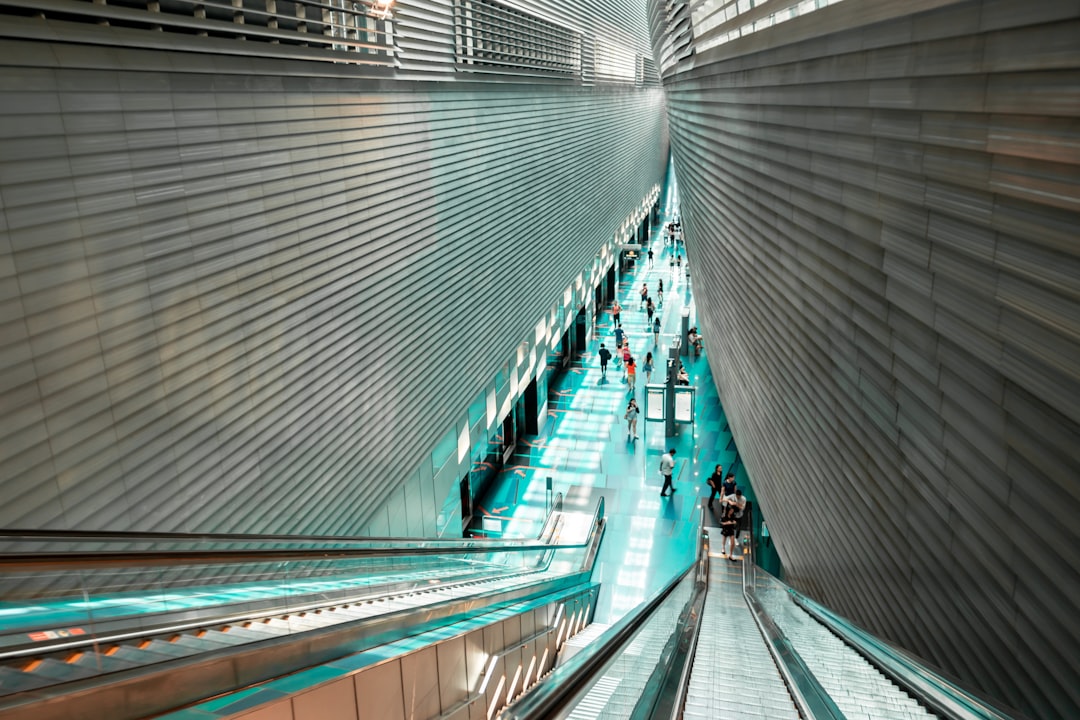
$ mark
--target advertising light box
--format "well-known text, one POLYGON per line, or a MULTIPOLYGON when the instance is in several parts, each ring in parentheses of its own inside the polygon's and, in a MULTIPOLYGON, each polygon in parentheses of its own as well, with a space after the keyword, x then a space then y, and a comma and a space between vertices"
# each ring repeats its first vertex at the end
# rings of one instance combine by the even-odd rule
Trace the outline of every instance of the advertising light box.
POLYGON ((681 423, 692 423, 694 419, 694 407, 696 388, 692 386, 676 386, 675 391, 674 414, 674 421, 681 423))

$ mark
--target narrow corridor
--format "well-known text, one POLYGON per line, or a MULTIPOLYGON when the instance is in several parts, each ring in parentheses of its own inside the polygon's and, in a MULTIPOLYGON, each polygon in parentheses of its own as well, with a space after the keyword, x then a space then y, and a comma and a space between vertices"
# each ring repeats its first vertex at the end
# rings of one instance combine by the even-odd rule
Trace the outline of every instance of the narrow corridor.
POLYGON ((601 495, 605 499, 608 523, 594 575, 602 589, 594 621, 611 624, 655 591, 692 560, 700 507, 709 490, 705 482, 717 462, 729 468, 737 455, 705 356, 684 358, 693 385, 697 387, 694 425, 680 425, 675 438, 664 438, 664 423, 645 419, 645 375, 641 368, 647 352, 653 351, 658 367, 652 381, 660 383, 669 344, 678 330, 682 308, 689 307, 692 326, 695 318, 691 279, 685 277, 687 265, 682 245, 683 268, 672 273, 669 263, 674 249, 664 243, 663 227, 671 218, 670 203, 649 235, 655 258, 651 268, 644 254, 632 271, 621 276, 616 295, 623 308, 621 320, 639 369, 634 394, 641 409, 637 441, 628 441, 624 416, 631 393, 623 380, 623 369, 612 361, 603 382, 597 353, 601 341, 613 351, 615 342, 610 304, 600 315, 586 353, 550 383, 547 420, 538 435, 524 437, 480 504, 486 515, 506 519, 506 534, 525 536, 535 532, 545 510, 547 479, 551 478, 553 492, 563 492, 567 509, 591 510, 601 495), (647 314, 640 302, 641 283, 646 283, 655 303, 660 279, 664 284, 664 305, 657 308, 663 326, 658 346, 647 326, 647 314), (675 480, 678 491, 668 498, 658 496, 662 480, 658 469, 661 454, 673 446, 677 450, 675 480))

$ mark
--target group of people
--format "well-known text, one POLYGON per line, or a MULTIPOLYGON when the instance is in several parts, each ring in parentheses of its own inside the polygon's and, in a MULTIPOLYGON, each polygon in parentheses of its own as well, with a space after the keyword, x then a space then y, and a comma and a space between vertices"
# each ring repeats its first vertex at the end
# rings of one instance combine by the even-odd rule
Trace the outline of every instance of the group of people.
MULTIPOLYGON (((623 371, 623 380, 628 386, 630 396, 623 419, 627 422, 627 441, 638 440, 637 425, 640 414, 640 409, 634 396, 638 366, 630 350, 627 334, 622 326, 621 319, 623 308, 619 302, 615 299, 612 308, 615 341, 613 349, 609 349, 605 343, 601 343, 598 352, 601 369, 601 383, 608 381, 606 375, 609 362, 613 360, 617 368, 621 366, 623 371)), ((661 321, 659 309, 663 307, 664 295, 664 280, 659 278, 654 302, 647 282, 643 282, 640 291, 640 300, 639 309, 647 313, 647 328, 654 334, 654 345, 658 347, 661 328, 661 321)), ((641 367, 645 374, 647 383, 651 383, 654 366, 653 352, 648 352, 641 367)), ((648 252, 648 259, 651 267, 654 261, 654 251, 650 248, 648 252)), ((677 262, 681 268, 681 257, 671 259, 673 263, 677 262)), ((673 225, 668 223, 668 235, 673 233, 673 225)))
POLYGON ((666 231, 665 244, 673 244, 677 247, 681 234, 681 219, 677 219, 666 224, 666 231))
MULTIPOLYGON (((723 475, 723 466, 718 464, 707 482, 711 490, 707 505, 712 508, 716 499, 720 497, 721 529, 721 557, 734 560, 736 542, 741 532, 746 505, 746 500, 736 483, 734 471, 723 475)), ((601 343, 599 353, 602 377, 605 381, 608 363, 614 358, 617 368, 621 363, 631 395, 624 416, 627 426, 627 441, 638 440, 638 424, 640 412, 634 393, 637 366, 629 348, 629 340, 621 324, 622 306, 616 301, 613 305, 613 319, 615 339, 614 353, 601 343)), ((647 313, 647 326, 654 332, 654 344, 659 345, 660 319, 657 309, 663 306, 663 279, 659 279, 657 289, 657 303, 651 298, 647 281, 641 285, 639 308, 647 313)), ((663 498, 677 491, 673 479, 677 449, 671 447, 661 458, 659 468, 663 481, 660 493, 663 498)), ((682 259, 677 248, 681 222, 667 223, 665 239, 675 246, 670 260, 672 271, 682 268, 682 259)), ((701 354, 702 339, 696 326, 689 330, 688 341, 695 354, 701 354)), ((654 368, 653 353, 649 351, 643 364, 647 382, 651 382, 651 376, 654 368)), ((680 362, 676 382, 687 386, 690 382, 687 368, 680 362)), ((653 266, 654 254, 651 248, 648 253, 649 266, 653 266)))
POLYGON ((720 496, 721 514, 720 524, 721 528, 721 557, 735 561, 734 553, 736 542, 741 532, 746 505, 746 500, 741 490, 737 486, 734 472, 730 471, 724 476, 722 465, 717 464, 713 473, 707 481, 711 491, 707 504, 709 508, 713 507, 714 500, 720 496))

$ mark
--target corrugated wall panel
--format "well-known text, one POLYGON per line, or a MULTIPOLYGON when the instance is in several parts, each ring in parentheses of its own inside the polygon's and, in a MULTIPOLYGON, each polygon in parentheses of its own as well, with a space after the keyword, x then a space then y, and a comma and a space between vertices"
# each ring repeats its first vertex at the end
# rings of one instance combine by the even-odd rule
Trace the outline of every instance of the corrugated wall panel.
POLYGON ((329 533, 372 531, 430 533, 444 497, 433 486, 430 453, 442 436, 463 424, 468 408, 581 272, 592 272, 599 252, 662 176, 666 151, 662 93, 657 89, 370 80, 320 65, 317 77, 282 72, 282 62, 122 50, 48 58, 41 44, 6 40, 0 52, 0 253, 0 449, 1 527, 329 533))
MULTIPOLYGON (((1077 620, 1080 495, 1080 125, 1075 88, 1080 85, 1080 5, 996 0, 903 5, 870 0, 840 3, 699 52, 664 70, 688 248, 713 374, 790 580, 840 611, 1035 717, 1071 717, 1080 713, 1080 625, 1077 620)), ((654 31, 676 33, 657 3, 652 10, 654 31)), ((692 34, 700 48, 716 40, 707 31, 692 34)), ((674 41, 657 35, 654 48, 674 41)))

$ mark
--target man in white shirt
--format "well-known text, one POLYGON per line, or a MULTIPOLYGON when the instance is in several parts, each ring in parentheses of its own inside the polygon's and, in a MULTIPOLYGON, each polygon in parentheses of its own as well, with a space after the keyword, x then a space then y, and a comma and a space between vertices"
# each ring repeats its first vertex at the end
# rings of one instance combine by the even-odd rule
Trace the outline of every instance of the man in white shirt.
POLYGON ((746 500, 742 493, 741 489, 736 488, 733 493, 726 496, 722 499, 722 505, 733 505, 736 509, 736 518, 741 519, 745 510, 746 500))
POLYGON ((672 481, 672 475, 675 465, 674 457, 676 450, 672 447, 666 454, 662 455, 660 465, 660 471, 664 478, 664 482, 660 495, 666 497, 667 495, 667 489, 670 488, 672 494, 675 490, 672 481))
MULTIPOLYGON (((735 517, 737 521, 736 532, 730 536, 730 547, 727 551, 728 556, 733 558, 733 554, 737 537, 742 526, 742 519, 746 504, 746 500, 742 493, 741 489, 736 488, 733 494, 729 494, 721 500, 721 508, 723 511, 724 506, 731 506, 735 508, 735 517)), ((722 542, 721 549, 723 553, 725 549, 722 542)))

